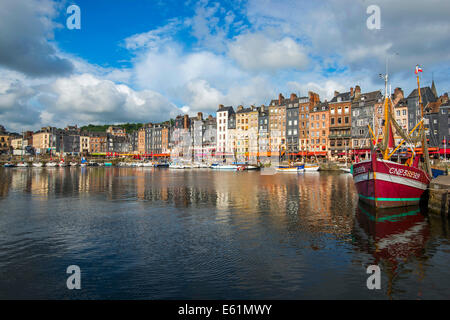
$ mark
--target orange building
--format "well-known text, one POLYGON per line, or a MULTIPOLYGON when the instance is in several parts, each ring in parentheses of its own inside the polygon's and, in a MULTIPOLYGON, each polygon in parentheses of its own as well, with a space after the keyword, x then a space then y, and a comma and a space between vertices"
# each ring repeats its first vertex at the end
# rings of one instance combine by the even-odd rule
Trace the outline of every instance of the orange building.
MULTIPOLYGON (((313 109, 316 105, 320 103, 320 98, 318 94, 310 91, 308 93, 308 97, 302 97, 298 98, 299 114, 299 147, 300 151, 304 151, 308 149, 308 144, 310 136, 310 123, 309 125, 310 118, 309 114, 313 109)), ((291 99, 292 101, 292 94, 291 99)))
POLYGON ((329 121, 329 107, 327 102, 323 103, 320 103, 313 107, 309 115, 309 121, 310 125, 309 132, 309 145, 308 152, 316 154, 314 155, 327 156, 328 154, 328 149, 329 121))

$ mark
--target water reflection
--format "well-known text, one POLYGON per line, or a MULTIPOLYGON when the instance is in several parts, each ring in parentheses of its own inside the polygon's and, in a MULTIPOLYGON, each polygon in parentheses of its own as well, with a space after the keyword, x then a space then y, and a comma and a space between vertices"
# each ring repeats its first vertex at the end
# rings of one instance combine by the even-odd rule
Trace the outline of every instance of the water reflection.
POLYGON ((413 206, 400 208, 382 209, 376 209, 359 201, 356 214, 357 220, 355 225, 354 234, 356 242, 361 249, 369 253, 373 256, 372 264, 380 265, 382 269, 387 276, 387 294, 389 298, 395 296, 395 282, 399 281, 405 271, 404 267, 408 261, 414 260, 418 262, 417 275, 417 280, 422 280, 425 276, 424 262, 429 258, 425 253, 425 249, 430 235, 430 228, 419 206, 413 206))
POLYGON ((358 298, 417 297, 419 289, 443 298, 450 287, 447 264, 449 255, 448 234, 438 221, 428 221, 415 207, 404 211, 375 211, 358 203, 352 179, 350 175, 323 173, 262 175, 258 172, 218 172, 206 169, 180 171, 150 168, 20 168, 0 170, 0 298, 19 298, 66 297, 68 293, 63 291, 65 272, 56 277, 69 263, 78 262, 86 274, 95 276, 84 284, 84 291, 67 296, 79 298, 140 298, 153 299, 176 298, 258 299, 273 298, 295 299, 306 298, 358 298), (369 264, 382 264, 384 292, 367 291, 365 267, 369 264), (43 289, 36 293, 35 286, 43 289))

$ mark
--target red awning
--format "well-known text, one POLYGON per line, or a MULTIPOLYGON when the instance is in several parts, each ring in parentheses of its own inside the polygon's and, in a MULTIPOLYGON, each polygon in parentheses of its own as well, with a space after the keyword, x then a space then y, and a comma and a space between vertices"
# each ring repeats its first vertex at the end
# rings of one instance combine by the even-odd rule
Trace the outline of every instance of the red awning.
POLYGON ((359 155, 362 154, 366 154, 366 151, 369 155, 371 151, 370 149, 354 149, 353 152, 353 154, 359 155))
POLYGON ((439 152, 439 154, 450 154, 450 149, 440 149, 439 152))

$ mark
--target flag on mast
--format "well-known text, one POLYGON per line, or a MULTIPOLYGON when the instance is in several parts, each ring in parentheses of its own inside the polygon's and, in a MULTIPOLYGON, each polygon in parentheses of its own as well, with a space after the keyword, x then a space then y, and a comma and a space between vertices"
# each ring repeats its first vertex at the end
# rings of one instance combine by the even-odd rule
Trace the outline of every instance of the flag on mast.
POLYGON ((416 64, 415 74, 418 74, 418 72, 422 72, 422 70, 421 66, 417 65, 416 64))

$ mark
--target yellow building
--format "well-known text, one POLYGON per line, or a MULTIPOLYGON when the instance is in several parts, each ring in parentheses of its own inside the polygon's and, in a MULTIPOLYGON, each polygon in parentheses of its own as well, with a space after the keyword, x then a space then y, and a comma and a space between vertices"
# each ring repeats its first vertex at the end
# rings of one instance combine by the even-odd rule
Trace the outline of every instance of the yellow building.
POLYGON ((52 137, 52 134, 48 132, 39 132, 33 134, 33 141, 32 146, 39 152, 44 152, 50 148, 51 141, 52 137))
POLYGON ((16 138, 11 140, 11 145, 14 150, 19 150, 23 149, 24 145, 23 142, 24 142, 23 138, 16 138))
POLYGON ((90 137, 88 136, 80 136, 80 151, 81 153, 85 153, 89 152, 90 148, 90 137))
POLYGON ((236 120, 235 143, 235 152, 236 156, 240 161, 245 160, 245 153, 248 152, 248 128, 249 124, 248 113, 249 109, 244 107, 241 105, 237 107, 236 116, 236 120))
POLYGON ((282 151, 286 149, 286 143, 285 145, 286 137, 286 107, 283 105, 279 105, 274 103, 269 106, 269 132, 270 138, 269 142, 271 151, 282 151))

